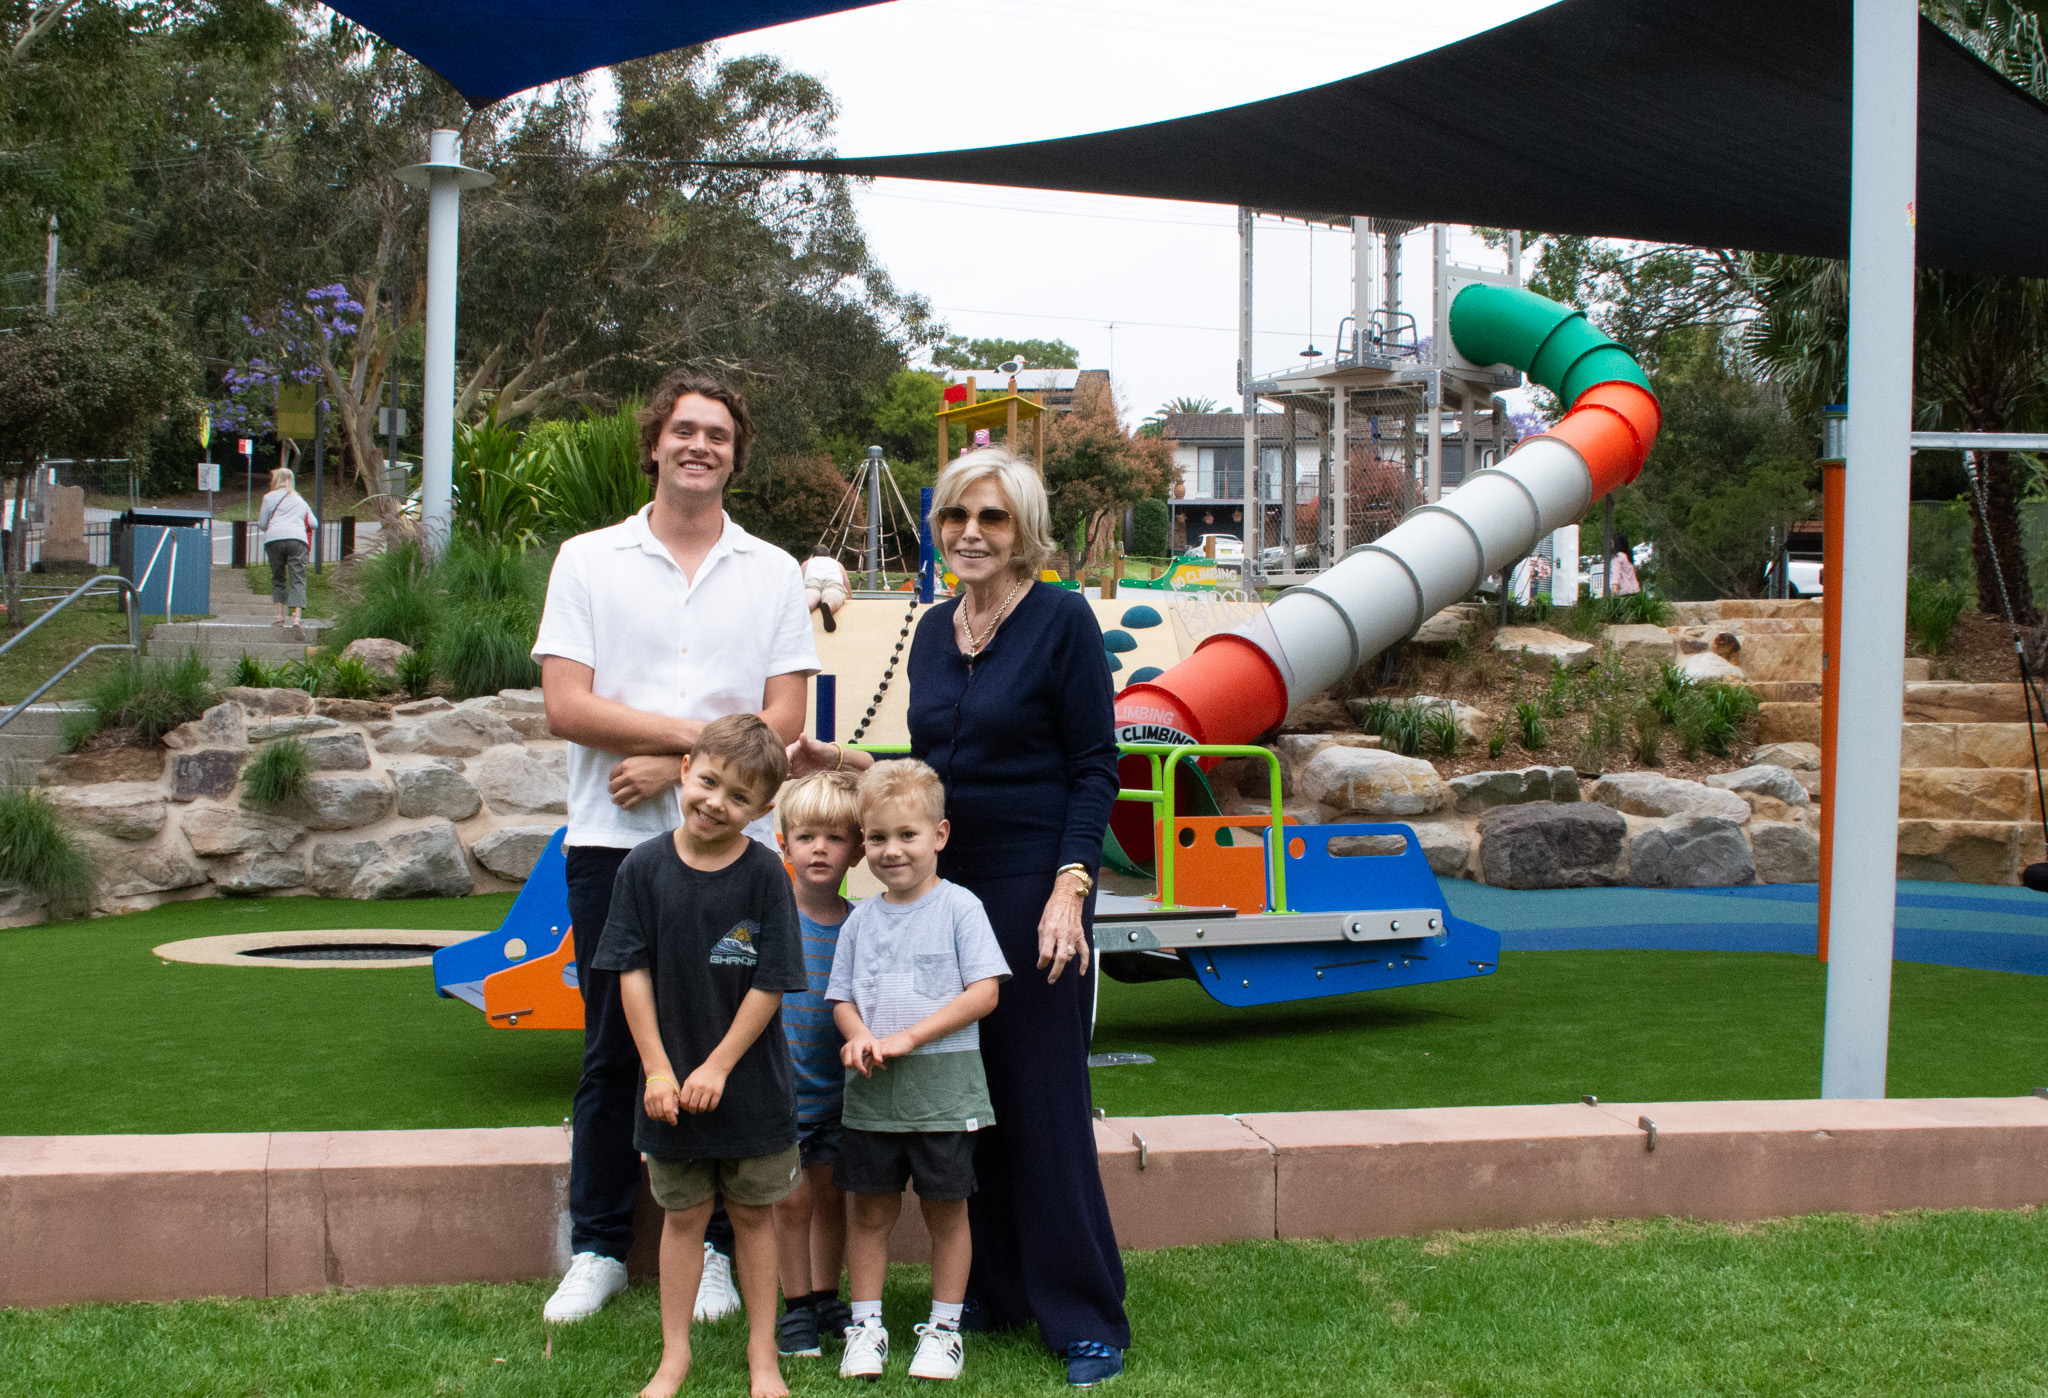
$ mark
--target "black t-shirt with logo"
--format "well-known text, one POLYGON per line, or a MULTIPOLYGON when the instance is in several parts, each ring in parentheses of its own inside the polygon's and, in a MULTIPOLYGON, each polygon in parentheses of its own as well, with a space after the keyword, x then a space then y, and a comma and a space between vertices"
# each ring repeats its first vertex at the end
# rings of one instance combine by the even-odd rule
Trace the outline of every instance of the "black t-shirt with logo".
MULTIPOLYGON (((651 969, 658 1026, 678 1084, 705 1061, 726 1035, 749 989, 791 992, 808 990, 798 917, 788 873, 773 852, 749 838, 739 859, 714 873, 695 870, 682 861, 669 834, 633 848, 619 868, 608 921, 590 964, 607 972, 651 969)), ((681 1113, 673 1126, 646 1116, 643 1094, 636 1102, 635 1148, 662 1159, 740 1159, 775 1154, 797 1141, 793 1072, 779 1011, 730 1072, 719 1106, 707 1114, 681 1113)))

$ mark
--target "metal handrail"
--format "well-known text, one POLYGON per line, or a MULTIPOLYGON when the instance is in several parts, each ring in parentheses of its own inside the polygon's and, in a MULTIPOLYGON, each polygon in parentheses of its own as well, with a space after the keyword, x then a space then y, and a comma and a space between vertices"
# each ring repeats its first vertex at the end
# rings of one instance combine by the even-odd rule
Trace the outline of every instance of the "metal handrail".
POLYGON ((5 715, 0 717, 0 730, 4 728, 93 654, 103 651, 120 651, 137 652, 137 645, 130 643, 107 643, 90 647, 63 667, 5 715))
MULTIPOLYGON (((4 643, 0 643, 0 656, 22 641, 73 602, 86 595, 107 595, 107 592, 93 593, 89 590, 102 584, 112 584, 110 591, 134 593, 137 587, 118 575, 97 575, 86 580, 43 615, 4 643)), ((139 618, 131 605, 131 632, 139 630, 139 618)), ((131 634, 131 639, 139 641, 139 636, 131 634)))
POLYGON ((132 664, 139 660, 142 648, 139 586, 115 574, 90 577, 45 613, 0 646, 1 656, 81 597, 116 594, 123 595, 130 639, 126 644, 110 643, 92 646, 73 659, 0 718, 0 731, 92 655, 102 651, 128 651, 132 664))

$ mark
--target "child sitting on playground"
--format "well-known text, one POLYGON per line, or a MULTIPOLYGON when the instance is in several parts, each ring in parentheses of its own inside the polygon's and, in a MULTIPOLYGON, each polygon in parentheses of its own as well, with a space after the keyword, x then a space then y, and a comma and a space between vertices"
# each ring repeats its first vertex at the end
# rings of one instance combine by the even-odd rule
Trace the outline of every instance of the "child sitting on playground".
POLYGON ((781 848, 791 867, 810 989, 785 996, 782 1012, 795 1074, 802 1181, 774 1210, 786 1311, 778 1323, 778 1351, 783 1356, 820 1356, 820 1335, 842 1339, 851 1313, 838 1292, 846 1245, 846 1208, 843 1193, 832 1183, 832 1169, 839 1157, 845 1070, 839 1058, 843 1041, 825 997, 837 940, 850 908, 839 892, 846 874, 862 855, 857 777, 842 770, 814 773, 791 786, 779 804, 781 848))
POLYGON ((845 1039, 842 1059, 848 1069, 837 1186, 853 1195, 848 1241, 853 1325, 847 1332, 840 1376, 879 1379, 886 1366, 889 1339, 881 1315, 889 1240, 907 1180, 914 1180, 931 1240, 933 1306, 908 1372, 913 1377, 943 1381, 959 1377, 964 1357, 959 1325, 972 1258, 966 1200, 974 1190, 974 1133, 994 1121, 979 1050, 977 1022, 996 1008, 999 983, 1011 974, 984 910, 972 893, 938 877, 937 860, 949 837, 943 785, 934 770, 918 760, 877 763, 860 781, 859 800, 868 865, 887 891, 856 906, 840 932, 827 995, 845 1039))
POLYGON ((791 882, 773 853, 747 836, 745 826, 769 812, 788 768, 781 738, 755 714, 733 714, 706 724, 681 769, 679 828, 635 847, 620 866, 608 920, 592 960, 596 968, 619 971, 621 1001, 646 1077, 635 1120, 634 1145, 646 1155, 651 1191, 665 1213, 660 1252, 663 1352, 642 1398, 666 1398, 681 1386, 690 1368, 690 1326, 703 1264, 703 1241, 715 1194, 722 1193, 735 1233, 736 1262, 749 1325, 748 1358, 753 1398, 785 1398, 775 1341, 776 1243, 771 1209, 791 1192, 800 1174, 792 1067, 779 1019, 782 994, 808 988, 791 882))

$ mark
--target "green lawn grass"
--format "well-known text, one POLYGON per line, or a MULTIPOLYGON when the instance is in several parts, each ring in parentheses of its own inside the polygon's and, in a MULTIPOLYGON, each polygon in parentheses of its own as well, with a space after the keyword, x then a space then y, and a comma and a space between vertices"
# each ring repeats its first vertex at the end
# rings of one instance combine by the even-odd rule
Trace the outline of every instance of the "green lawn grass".
MULTIPOLYGON (((128 643, 128 623, 120 608, 118 595, 109 594, 79 599, 0 659, 0 704, 12 706, 91 645, 128 643)), ((46 703, 86 697, 100 678, 130 661, 126 652, 111 652, 92 657, 43 697, 46 703)), ((34 586, 78 585, 84 577, 34 577, 34 586)), ((24 625, 48 613, 46 605, 24 606, 24 625)), ((164 620, 161 615, 144 618, 144 636, 150 623, 164 620)), ((12 638, 14 630, 0 631, 0 643, 12 638)))
MULTIPOLYGON (((1831 1216, 1737 1227, 1669 1221, 1346 1243, 1253 1243, 1126 1254, 1134 1344, 1114 1392, 1132 1397, 1475 1395, 1574 1398, 1590 1395, 2039 1395, 2048 1325, 2048 1213, 1959 1211, 1866 1218, 1831 1216)), ((277 1299, 0 1312, 0 1395, 262 1395, 628 1395, 651 1373, 660 1346, 655 1286, 638 1285, 590 1321, 555 1331, 553 1358, 543 1358, 540 1309, 550 1284, 418 1288, 277 1299)), ((1062 1370, 1029 1333, 970 1338, 961 1396, 1062 1392, 1062 1370)), ((903 1372, 929 1294, 921 1269, 895 1268, 884 1304, 898 1352, 874 1395, 928 1392, 903 1372)), ((743 1319, 698 1328, 690 1393, 744 1392, 743 1319)), ((784 1372, 796 1395, 847 1394, 829 1347, 826 1360, 787 1360, 784 1372)))
MULTIPOLYGON (((10 988, 0 1134, 300 1130, 526 1125, 559 1122, 569 1109, 581 1045, 573 1032, 491 1030, 471 1007, 435 996, 427 969, 311 970, 166 964, 149 951, 162 941, 240 931, 377 926, 491 929, 504 917, 511 894, 373 904, 308 898, 194 901, 111 918, 0 931, 0 979, 10 988)), ((1152 1053, 1157 1063, 1095 1070, 1096 1103, 1116 1116, 1571 1101, 1588 1092, 1616 1101, 1817 1096, 1825 970, 1804 956, 1686 952, 1507 952, 1495 976, 1244 1011, 1216 1005, 1191 982, 1104 986, 1096 1049, 1152 1053)), ((1895 968, 1890 1091, 1899 1096, 2020 1095, 2048 1080, 2048 978, 1900 963, 1895 968)))

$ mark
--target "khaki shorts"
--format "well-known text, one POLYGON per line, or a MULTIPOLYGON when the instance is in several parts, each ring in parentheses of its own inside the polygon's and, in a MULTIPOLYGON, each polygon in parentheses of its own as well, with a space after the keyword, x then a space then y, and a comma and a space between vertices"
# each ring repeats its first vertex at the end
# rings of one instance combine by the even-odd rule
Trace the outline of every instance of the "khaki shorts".
POLYGON ((774 1155, 734 1159, 685 1159, 667 1160, 649 1156, 646 1160, 652 1197, 667 1212, 681 1212, 695 1208, 721 1193, 729 1203, 764 1207, 781 1201, 793 1192, 802 1175, 798 1147, 794 1144, 774 1155))

